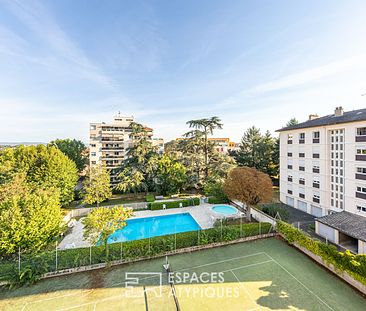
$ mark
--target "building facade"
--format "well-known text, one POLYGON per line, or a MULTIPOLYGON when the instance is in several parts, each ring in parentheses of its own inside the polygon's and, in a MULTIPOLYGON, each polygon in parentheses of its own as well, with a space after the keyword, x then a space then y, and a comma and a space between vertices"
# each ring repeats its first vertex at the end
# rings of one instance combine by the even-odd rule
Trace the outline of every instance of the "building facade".
MULTIPOLYGON (((132 130, 131 124, 136 121, 133 116, 123 116, 119 114, 114 117, 113 122, 109 123, 90 123, 90 142, 89 151, 90 165, 91 167, 96 166, 103 165, 110 171, 111 183, 113 184, 118 183, 117 172, 125 159, 128 148, 132 146, 133 142, 130 137, 132 130)), ((164 144, 163 139, 153 139, 153 129, 145 127, 153 145, 157 145, 161 149, 160 144, 164 144)))
POLYGON ((235 151, 239 149, 239 144, 236 143, 231 141, 230 138, 214 138, 210 137, 212 138, 208 138, 208 142, 209 141, 215 144, 215 148, 218 152, 223 154, 227 154, 232 151, 235 151))
MULTIPOLYGON (((343 107, 336 107, 334 114, 323 117, 311 115, 308 121, 278 130, 280 138, 280 198, 282 202, 318 217, 344 212, 346 216, 350 214, 360 216, 360 222, 366 221, 366 109, 344 112, 343 107)), ((326 227, 322 228, 325 224, 320 221, 316 223, 317 232, 326 237, 326 227)), ((330 235, 335 235, 330 240, 338 242, 334 229, 330 235)))

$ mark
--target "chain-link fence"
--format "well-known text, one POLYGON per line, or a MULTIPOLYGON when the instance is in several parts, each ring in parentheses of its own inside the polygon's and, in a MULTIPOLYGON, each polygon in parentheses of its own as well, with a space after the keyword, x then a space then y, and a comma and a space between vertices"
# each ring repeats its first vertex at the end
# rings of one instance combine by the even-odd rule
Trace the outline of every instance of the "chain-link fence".
MULTIPOLYGON (((234 219, 217 220, 214 227, 209 229, 185 232, 181 232, 168 235, 152 237, 140 240, 128 241, 121 241, 108 244, 109 253, 108 258, 108 262, 117 262, 122 263, 144 258, 150 258, 163 255, 167 253, 174 253, 186 248, 200 248, 208 245, 239 240, 244 238, 266 234, 273 232, 274 228, 270 223, 263 222, 253 223, 247 223, 245 218, 238 218, 234 219)), ((79 268, 85 266, 103 264, 107 261, 105 245, 61 250, 57 248, 57 244, 55 244, 55 249, 38 253, 31 253, 25 252, 20 248, 16 257, 7 260, 3 260, 0 264, 0 280, 6 280, 10 277, 11 273, 23 271, 25 269, 31 269, 40 274, 68 269, 79 268)))

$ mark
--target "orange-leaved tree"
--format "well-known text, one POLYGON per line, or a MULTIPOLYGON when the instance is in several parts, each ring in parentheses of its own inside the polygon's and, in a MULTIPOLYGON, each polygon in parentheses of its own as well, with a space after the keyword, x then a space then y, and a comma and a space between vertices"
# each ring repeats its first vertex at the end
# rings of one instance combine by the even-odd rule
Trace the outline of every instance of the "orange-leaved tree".
POLYGON ((230 200, 236 200, 241 202, 246 208, 247 219, 250 221, 251 219, 251 207, 260 203, 270 201, 272 197, 272 182, 269 175, 250 167, 238 167, 233 169, 229 172, 228 176, 224 184, 224 193, 228 196, 230 200))

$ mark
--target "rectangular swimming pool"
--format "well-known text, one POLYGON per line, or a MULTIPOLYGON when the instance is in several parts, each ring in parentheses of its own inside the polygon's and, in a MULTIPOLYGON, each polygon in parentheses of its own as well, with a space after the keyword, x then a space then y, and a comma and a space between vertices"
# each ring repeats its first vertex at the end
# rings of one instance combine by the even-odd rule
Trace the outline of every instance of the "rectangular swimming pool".
POLYGON ((200 230, 201 228, 191 215, 187 213, 178 214, 132 219, 127 220, 127 226, 119 230, 116 230, 108 239, 108 243, 112 243, 136 240, 159 236, 167 235, 176 233, 200 230))

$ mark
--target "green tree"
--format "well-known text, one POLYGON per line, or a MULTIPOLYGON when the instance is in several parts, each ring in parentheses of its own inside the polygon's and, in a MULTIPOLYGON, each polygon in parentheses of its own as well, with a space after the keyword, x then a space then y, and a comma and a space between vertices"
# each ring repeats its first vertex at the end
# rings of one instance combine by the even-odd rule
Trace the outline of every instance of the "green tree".
POLYGON ((102 166, 96 167, 91 167, 83 184, 83 199, 84 203, 91 204, 97 203, 98 208, 100 203, 108 199, 112 196, 112 193, 110 181, 110 176, 106 168, 102 166))
POLYGON ((6 183, 13 178, 13 176, 19 173, 23 173, 28 184, 36 186, 43 189, 53 188, 57 189, 60 195, 60 201, 63 206, 67 205, 74 199, 74 189, 78 179, 78 174, 76 164, 65 155, 57 148, 53 146, 46 146, 42 145, 34 146, 24 146, 22 145, 15 148, 7 148, 0 151, 0 184, 6 183))
POLYGON ((263 135, 261 134, 259 129, 254 126, 252 126, 245 132, 241 141, 240 147, 238 151, 234 153, 234 157, 239 166, 245 166, 252 167, 258 169, 267 174, 271 176, 278 176, 278 156, 276 153, 276 147, 277 140, 273 138, 270 132, 268 131, 263 135))
POLYGON ((74 139, 57 139, 49 143, 49 145, 55 146, 66 155, 70 159, 75 162, 76 165, 79 172, 83 171, 88 162, 87 149, 85 145, 82 141, 74 139))
POLYGON ((136 191, 141 190, 146 192, 154 187, 154 176, 159 155, 157 152, 157 148, 152 145, 149 133, 143 125, 136 123, 131 123, 132 131, 130 137, 132 140, 132 146, 129 147, 127 151, 127 157, 120 169, 119 178, 120 180, 116 187, 118 190, 125 191, 132 190, 136 191))
POLYGON ((133 215, 132 209, 125 208, 121 206, 111 208, 103 207, 95 208, 83 219, 84 229, 84 235, 94 246, 100 242, 104 244, 105 250, 106 262, 109 262, 109 255, 108 238, 113 232, 126 226, 126 220, 133 215))
POLYGON ((60 232, 62 219, 59 200, 59 194, 58 190, 53 188, 43 189, 27 184, 24 175, 21 174, 14 177, 13 181, 0 185, 0 253, 5 254, 11 254, 18 251, 19 246, 24 251, 37 251, 41 249, 51 242, 60 232))
POLYGON ((208 197, 214 197, 223 201, 229 200, 225 192, 224 191, 224 180, 222 179, 218 179, 214 178, 216 179, 211 179, 207 181, 204 187, 204 194, 208 197))
POLYGON ((195 120, 191 120, 187 122, 190 128, 194 128, 197 130, 186 133, 186 136, 195 136, 199 135, 203 136, 203 145, 204 157, 205 169, 204 167, 205 174, 205 178, 207 179, 209 175, 209 171, 208 164, 209 160, 208 141, 208 135, 212 135, 214 130, 217 129, 222 129, 223 125, 218 117, 214 116, 214 117, 195 120))
POLYGON ((296 118, 292 118, 286 123, 286 127, 293 126, 293 125, 297 125, 299 122, 296 118))
POLYGON ((156 173, 156 178, 155 182, 156 182, 157 191, 164 195, 169 194, 175 194, 180 192, 187 181, 186 170, 184 166, 180 163, 166 155, 163 155, 158 161, 156 173))
POLYGON ((248 220, 251 221, 251 207, 260 203, 269 202, 272 197, 272 183, 270 177, 266 174, 254 168, 244 167, 238 167, 230 171, 228 176, 224 184, 224 191, 230 200, 237 200, 242 203, 246 210, 246 215, 248 220))

